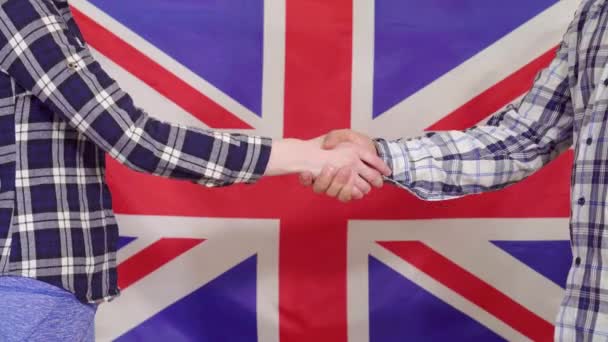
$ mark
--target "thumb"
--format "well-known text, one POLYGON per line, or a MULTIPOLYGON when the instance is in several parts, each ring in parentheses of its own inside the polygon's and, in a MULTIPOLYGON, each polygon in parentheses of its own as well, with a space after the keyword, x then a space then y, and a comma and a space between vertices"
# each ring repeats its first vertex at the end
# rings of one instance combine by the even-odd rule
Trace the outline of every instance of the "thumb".
POLYGON ((349 131, 345 130, 337 130, 339 131, 334 131, 327 134, 324 140, 323 144, 323 148, 326 149, 332 149, 336 147, 342 143, 350 141, 349 131))

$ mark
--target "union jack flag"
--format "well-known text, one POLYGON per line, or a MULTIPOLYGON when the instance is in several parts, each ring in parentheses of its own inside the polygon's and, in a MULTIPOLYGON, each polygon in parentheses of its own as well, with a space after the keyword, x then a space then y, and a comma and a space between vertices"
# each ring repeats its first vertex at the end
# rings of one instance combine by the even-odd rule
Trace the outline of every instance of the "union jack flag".
MULTIPOLYGON (((550 340, 571 257, 567 223, 571 154, 567 154, 525 181, 502 191, 445 202, 423 203, 404 191, 388 187, 348 206, 316 195, 298 185, 294 177, 267 178, 256 185, 214 189, 140 175, 109 161, 108 174, 122 235, 119 272, 122 296, 99 309, 96 334, 100 341, 243 341, 334 342, 542 340, 550 340)), ((337 128, 350 127, 370 135, 392 138, 418 135, 425 130, 463 129, 478 123, 524 94, 541 68, 547 65, 579 1, 574 0, 452 1, 406 0, 172 0, 69 0, 83 32, 99 60, 144 109, 159 119, 195 126, 280 137, 312 138, 337 128)))

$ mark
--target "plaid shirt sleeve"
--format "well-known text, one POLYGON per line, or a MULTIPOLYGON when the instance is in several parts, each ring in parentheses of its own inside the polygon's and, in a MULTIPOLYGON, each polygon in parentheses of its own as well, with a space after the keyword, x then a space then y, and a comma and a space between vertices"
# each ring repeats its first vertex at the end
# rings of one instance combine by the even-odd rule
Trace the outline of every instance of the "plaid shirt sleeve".
POLYGON ((394 174, 387 180, 408 190, 418 197, 427 200, 444 200, 503 188, 527 177, 548 163, 572 145, 574 117, 568 75, 568 40, 571 35, 567 33, 554 59, 547 68, 538 74, 532 88, 525 96, 518 107, 510 106, 494 116, 485 124, 463 131, 430 132, 422 137, 389 141, 382 139, 375 140, 379 155, 391 168, 394 174))
POLYGON ((56 113, 60 115, 73 127, 118 161, 135 170, 165 177, 188 180, 209 186, 221 186, 239 182, 253 182, 263 175, 270 155, 271 141, 267 138, 217 132, 185 127, 156 120, 134 105, 132 100, 100 66, 93 58, 88 48, 80 42, 76 33, 69 29, 60 12, 51 0, 9 0, 0 2, 0 67, 13 77, 18 85, 30 92, 56 113))

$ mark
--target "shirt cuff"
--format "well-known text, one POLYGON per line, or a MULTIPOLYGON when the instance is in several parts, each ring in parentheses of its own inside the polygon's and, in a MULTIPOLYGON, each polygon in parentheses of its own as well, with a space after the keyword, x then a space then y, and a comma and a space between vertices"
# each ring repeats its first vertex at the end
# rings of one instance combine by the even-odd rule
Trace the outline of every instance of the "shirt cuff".
POLYGON ((257 160, 253 161, 255 165, 254 172, 248 174, 248 177, 243 180, 244 183, 249 184, 253 184, 260 180, 265 174, 269 161, 272 150, 272 145, 273 141, 271 138, 263 137, 257 137, 255 138, 260 139, 261 143, 259 144, 260 148, 260 152, 257 156, 257 160))
POLYGON ((229 163, 233 168, 222 167, 223 175, 220 179, 212 179, 206 176, 191 182, 206 187, 222 187, 237 184, 253 184, 260 180, 264 175, 269 161, 272 147, 272 138, 253 136, 247 136, 240 144, 238 148, 229 157, 229 163))
POLYGON ((412 180, 412 175, 410 159, 407 150, 406 145, 402 143, 388 141, 384 139, 378 138, 373 140, 380 158, 388 165, 392 172, 391 176, 385 177, 385 180, 404 186, 411 184, 412 180))

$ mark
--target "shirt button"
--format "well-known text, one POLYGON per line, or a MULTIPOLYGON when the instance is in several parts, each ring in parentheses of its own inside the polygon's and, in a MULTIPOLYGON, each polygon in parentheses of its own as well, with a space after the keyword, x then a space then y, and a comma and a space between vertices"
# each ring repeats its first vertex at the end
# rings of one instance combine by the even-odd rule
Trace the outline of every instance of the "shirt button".
POLYGON ((586 143, 587 145, 591 145, 593 141, 593 139, 591 138, 587 138, 586 143))
POLYGON ((80 68, 81 67, 77 64, 79 63, 71 62, 69 64, 68 62, 68 67, 73 70, 78 71, 80 68))
POLYGON ((586 198, 583 197, 579 198, 577 203, 582 206, 585 205, 586 200, 584 199, 586 198))
POLYGON ((575 265, 578 266, 581 264, 581 258, 579 257, 578 256, 575 260, 575 265))

